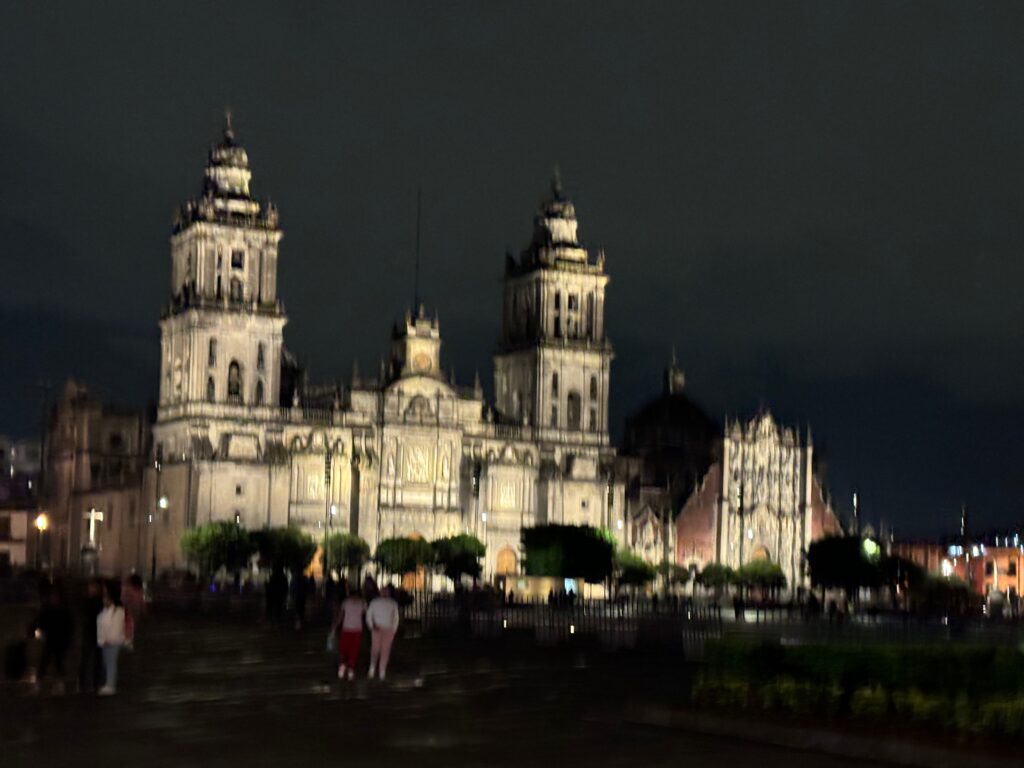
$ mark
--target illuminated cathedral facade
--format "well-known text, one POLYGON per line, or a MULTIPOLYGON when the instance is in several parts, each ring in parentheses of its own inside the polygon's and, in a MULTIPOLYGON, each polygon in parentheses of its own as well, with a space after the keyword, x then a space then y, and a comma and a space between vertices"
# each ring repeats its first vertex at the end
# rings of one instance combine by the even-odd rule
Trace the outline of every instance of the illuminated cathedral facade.
POLYGON ((501 333, 494 360, 494 403, 486 401, 479 381, 461 388, 442 372, 440 323, 421 306, 411 308, 392 330, 389 359, 372 380, 354 374, 346 387, 306 387, 284 346, 286 315, 276 281, 282 236, 277 209, 252 195, 249 158, 229 123, 220 142, 210 150, 199 196, 180 207, 170 241, 170 296, 161 318, 159 407, 153 431, 153 460, 141 491, 157 512, 150 553, 160 569, 184 566, 178 542, 184 529, 212 521, 235 521, 249 528, 293 525, 319 538, 327 531, 356 533, 373 547, 384 538, 474 534, 486 544, 485 578, 521 572, 521 528, 544 523, 581 523, 608 529, 626 545, 624 486, 614 480, 615 451, 609 440, 608 409, 612 349, 604 323, 606 276, 603 252, 591 253, 578 240, 576 211, 556 180, 537 213, 528 247, 505 262, 501 333))

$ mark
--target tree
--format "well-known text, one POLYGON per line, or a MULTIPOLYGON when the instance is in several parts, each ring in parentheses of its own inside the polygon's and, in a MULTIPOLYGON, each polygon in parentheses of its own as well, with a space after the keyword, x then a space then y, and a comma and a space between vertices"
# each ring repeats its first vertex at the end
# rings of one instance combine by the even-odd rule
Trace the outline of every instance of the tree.
POLYGON ((362 568, 370 558, 370 549, 368 543, 358 536, 350 533, 337 533, 327 537, 326 546, 329 562, 339 568, 344 568, 349 579, 358 579, 362 568))
POLYGON ((463 574, 470 576, 475 580, 480 576, 482 570, 480 561, 485 555, 486 549, 484 544, 476 537, 465 534, 436 539, 432 544, 434 552, 434 561, 439 569, 452 581, 457 582, 463 574))
POLYGON ((236 572, 247 564, 255 550, 252 540, 243 527, 231 522, 214 522, 188 530, 182 535, 181 546, 186 558, 195 564, 202 576, 210 576, 223 567, 230 572, 236 572))
POLYGON ((379 564, 383 571, 394 574, 402 574, 416 571, 419 567, 434 563, 434 549, 427 540, 409 538, 389 538, 379 542, 373 559, 379 564))
POLYGON ((315 554, 317 546, 311 536, 294 527, 279 527, 277 528, 266 528, 252 532, 251 536, 253 549, 259 554, 261 565, 265 567, 269 565, 278 566, 288 571, 303 571, 308 567, 315 554))
POLYGON ((652 581, 656 574, 656 568, 639 556, 625 548, 620 548, 615 554, 615 571, 618 575, 617 581, 621 585, 644 586, 652 581))
POLYGON ((657 567, 657 571, 663 580, 666 586, 670 585, 683 586, 689 581, 691 575, 689 569, 664 559, 657 567))
POLYGON ((568 578, 581 578, 590 583, 599 583, 609 580, 613 571, 614 549, 613 539, 608 532, 589 526, 557 525, 551 524, 522 529, 522 539, 525 555, 524 567, 526 575, 568 578))
POLYGON ((808 549, 807 558, 812 586, 843 589, 851 599, 861 587, 878 587, 881 582, 881 572, 879 568, 879 554, 877 546, 873 541, 856 536, 831 536, 813 542, 808 549))
POLYGON ((734 582, 746 588, 757 587, 765 593, 773 594, 786 586, 786 578, 782 569, 779 565, 765 558, 759 558, 742 565, 734 574, 734 582))
POLYGON ((926 576, 925 570, 912 561, 896 556, 883 556, 880 560, 879 566, 881 583, 889 589, 891 604, 895 608, 898 601, 897 596, 901 591, 904 595, 908 595, 921 587, 924 583, 926 576))
POLYGON ((720 598, 723 590, 734 582, 734 572, 731 567, 717 563, 708 563, 696 578, 696 582, 706 589, 710 589, 714 591, 716 599, 720 598))

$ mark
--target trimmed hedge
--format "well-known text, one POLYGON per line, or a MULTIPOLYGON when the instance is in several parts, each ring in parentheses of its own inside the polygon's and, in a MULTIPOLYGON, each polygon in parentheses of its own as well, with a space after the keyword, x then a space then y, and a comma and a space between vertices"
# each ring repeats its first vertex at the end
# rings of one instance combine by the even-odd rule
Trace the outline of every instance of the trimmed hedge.
POLYGON ((788 646, 721 641, 706 646, 706 665, 693 690, 694 703, 719 708, 775 711, 782 713, 881 721, 897 717, 905 721, 987 735, 1024 737, 1024 653, 1014 648, 870 646, 788 646))

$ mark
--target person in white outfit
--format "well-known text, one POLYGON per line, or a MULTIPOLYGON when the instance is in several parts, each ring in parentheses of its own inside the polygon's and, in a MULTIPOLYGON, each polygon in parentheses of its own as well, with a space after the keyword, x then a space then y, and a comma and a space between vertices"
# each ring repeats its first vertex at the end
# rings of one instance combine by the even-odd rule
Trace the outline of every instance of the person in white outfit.
POLYGON ((98 691, 99 695, 113 695, 116 691, 119 653, 125 642, 125 611, 120 603, 119 584, 112 581, 106 584, 103 597, 103 610, 97 615, 97 644, 102 654, 105 677, 104 685, 98 691))
POLYGON ((366 612, 366 622, 371 631, 371 650, 368 677, 373 678, 378 671, 381 680, 385 679, 390 654, 395 635, 399 622, 399 606, 392 596, 392 589, 388 586, 381 594, 370 602, 366 612))

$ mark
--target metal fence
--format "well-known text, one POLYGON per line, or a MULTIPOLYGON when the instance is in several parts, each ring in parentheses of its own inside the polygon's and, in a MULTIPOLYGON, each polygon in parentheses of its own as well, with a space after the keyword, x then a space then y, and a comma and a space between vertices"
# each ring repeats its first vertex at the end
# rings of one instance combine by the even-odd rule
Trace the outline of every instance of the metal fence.
POLYGON ((606 648, 676 647, 698 657, 706 640, 722 637, 722 612, 717 606, 695 606, 686 602, 656 604, 640 601, 564 600, 560 602, 534 601, 482 605, 471 596, 460 598, 418 595, 405 610, 405 619, 418 623, 424 634, 460 633, 475 638, 526 637, 541 645, 597 643, 606 648))

